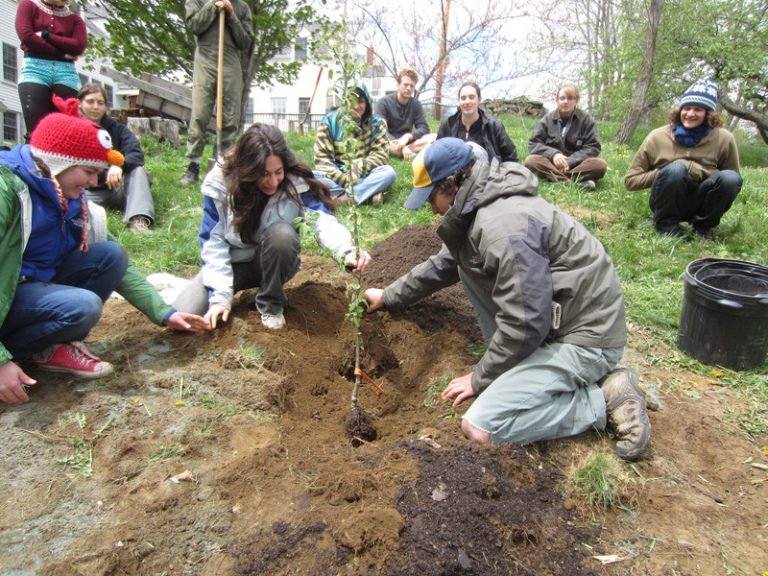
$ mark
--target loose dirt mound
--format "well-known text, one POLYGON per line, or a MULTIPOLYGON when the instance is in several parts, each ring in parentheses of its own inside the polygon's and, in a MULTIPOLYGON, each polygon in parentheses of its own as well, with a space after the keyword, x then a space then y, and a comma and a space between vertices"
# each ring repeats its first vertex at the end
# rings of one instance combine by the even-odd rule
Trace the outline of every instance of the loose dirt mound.
MULTIPOLYGON (((651 383, 687 382, 700 393, 696 402, 679 387, 662 387, 665 409, 652 415, 654 429, 652 458, 631 468, 638 477, 635 512, 615 511, 602 520, 577 515, 572 501, 561 495, 561 481, 570 464, 588 448, 611 452, 611 440, 595 434, 533 447, 474 447, 460 437, 457 413, 437 396, 447 374, 462 375, 475 360, 467 352, 478 339, 473 314, 459 287, 453 287, 396 316, 384 313, 367 316, 363 324, 366 347, 362 368, 385 390, 381 394, 366 384, 359 401, 374 421, 379 439, 354 448, 343 428, 350 406, 353 353, 351 329, 344 320, 346 276, 318 258, 305 258, 304 269, 288 286, 287 328, 276 333, 262 329, 250 295, 244 294, 228 324, 211 335, 187 336, 159 330, 123 301, 110 303, 91 339, 92 347, 120 367, 117 375, 101 383, 84 383, 29 371, 40 380, 28 405, 8 407, 0 415, 4 439, 0 451, 5 471, 0 481, 0 571, 4 574, 374 575, 525 574, 725 574, 757 574, 766 568, 765 473, 744 463, 766 461, 754 444, 732 434, 724 409, 739 409, 740 399, 686 373, 672 375, 648 368, 644 353, 631 349, 625 361, 640 368, 651 383), (624 561, 605 569, 591 556, 617 553, 624 561)), ((407 227, 375 248, 369 284, 382 285, 438 248, 432 229, 407 227)))

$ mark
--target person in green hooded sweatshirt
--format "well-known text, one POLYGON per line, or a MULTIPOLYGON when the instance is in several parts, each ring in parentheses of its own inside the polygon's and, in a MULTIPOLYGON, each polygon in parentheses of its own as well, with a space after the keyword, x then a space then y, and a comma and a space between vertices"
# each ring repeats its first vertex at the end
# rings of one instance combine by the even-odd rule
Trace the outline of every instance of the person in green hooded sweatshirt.
POLYGON ((382 118, 373 114, 372 101, 364 85, 357 85, 352 91, 348 118, 342 109, 333 110, 325 115, 318 130, 314 150, 316 168, 314 172, 316 178, 329 187, 331 195, 340 203, 347 203, 351 201, 345 189, 352 186, 355 204, 362 204, 370 199, 375 205, 383 200, 383 193, 393 185, 396 179, 396 174, 393 168, 388 165, 389 155, 389 139, 386 121, 382 118), (359 140, 361 144, 354 159, 349 165, 345 163, 341 153, 345 140, 350 137, 345 131, 345 127, 350 127, 351 136, 359 140))

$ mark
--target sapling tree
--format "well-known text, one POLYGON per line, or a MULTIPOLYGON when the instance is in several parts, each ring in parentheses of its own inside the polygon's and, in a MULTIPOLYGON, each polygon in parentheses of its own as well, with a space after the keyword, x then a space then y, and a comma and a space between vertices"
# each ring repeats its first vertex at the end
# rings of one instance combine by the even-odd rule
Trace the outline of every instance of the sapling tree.
MULTIPOLYGON (((360 258, 362 234, 361 229, 362 220, 360 211, 355 201, 355 185, 363 174, 357 173, 361 164, 356 160, 363 145, 360 139, 361 129, 351 112, 358 99, 355 89, 355 80, 361 78, 365 67, 342 41, 336 41, 331 44, 332 51, 339 67, 340 73, 332 88, 334 99, 339 103, 337 119, 342 136, 341 141, 336 143, 338 155, 344 166, 348 177, 344 179, 345 192, 352 200, 349 206, 350 229, 355 247, 357 262, 360 258)), ((357 270, 345 290, 348 301, 348 308, 344 318, 353 325, 354 341, 354 383, 351 395, 351 412, 346 420, 345 427, 354 444, 358 445, 363 441, 372 441, 378 436, 370 418, 361 407, 358 401, 361 383, 366 376, 361 367, 361 358, 363 350, 361 323, 367 306, 363 293, 362 270, 357 270)), ((301 228, 308 230, 306 223, 301 228)))

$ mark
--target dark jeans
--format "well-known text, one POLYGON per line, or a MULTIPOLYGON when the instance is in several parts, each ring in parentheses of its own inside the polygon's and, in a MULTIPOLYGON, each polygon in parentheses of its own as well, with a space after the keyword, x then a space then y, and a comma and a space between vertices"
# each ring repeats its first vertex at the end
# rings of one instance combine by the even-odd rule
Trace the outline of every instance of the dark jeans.
MULTIPOLYGON (((297 273, 300 263, 300 235, 293 225, 286 222, 275 222, 267 228, 261 241, 260 248, 251 262, 232 262, 233 280, 233 294, 242 290, 259 287, 255 300, 255 306, 261 314, 277 315, 282 313, 286 298, 283 286, 297 273)), ((173 303, 173 307, 179 311, 203 315, 208 309, 208 291, 203 282, 202 270, 191 280, 189 285, 182 291, 173 303)))
POLYGON ((697 185, 690 181, 687 165, 681 161, 675 161, 660 170, 654 179, 649 200, 650 207, 653 212, 653 219, 656 229, 663 232, 675 228, 679 222, 690 222, 696 230, 708 230, 717 226, 725 213, 731 206, 742 186, 742 178, 738 172, 731 170, 725 170, 717 172, 697 185))

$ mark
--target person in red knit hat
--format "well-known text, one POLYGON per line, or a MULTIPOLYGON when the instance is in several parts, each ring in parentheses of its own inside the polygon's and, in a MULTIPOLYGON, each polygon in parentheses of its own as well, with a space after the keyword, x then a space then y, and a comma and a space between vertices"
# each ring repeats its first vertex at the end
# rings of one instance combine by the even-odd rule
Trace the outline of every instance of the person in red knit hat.
POLYGON ((24 62, 18 80, 18 90, 27 133, 27 141, 39 121, 46 115, 56 110, 51 100, 53 94, 63 98, 76 98, 80 85, 80 79, 74 63, 84 52, 87 46, 87 36, 85 23, 79 15, 69 9, 70 0, 21 0, 17 9, 15 27, 24 55, 24 62))
POLYGON ((31 136, 30 143, 0 153, 0 401, 10 403, 27 402, 26 386, 36 383, 16 362, 30 358, 42 370, 66 373, 84 379, 99 378, 113 373, 113 367, 89 352, 82 341, 100 318, 103 303, 122 280, 128 265, 126 252, 114 241, 88 242, 88 212, 83 189, 95 184, 100 170, 123 163, 123 155, 112 148, 109 134, 90 121, 61 113, 52 113, 42 119, 31 136))

